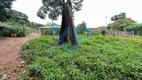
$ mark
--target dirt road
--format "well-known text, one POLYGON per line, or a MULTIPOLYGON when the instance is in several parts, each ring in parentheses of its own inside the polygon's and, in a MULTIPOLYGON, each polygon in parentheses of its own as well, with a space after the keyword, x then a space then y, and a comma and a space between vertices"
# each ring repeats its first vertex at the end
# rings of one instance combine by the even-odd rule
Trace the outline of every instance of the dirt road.
MULTIPOLYGON (((2 69, 4 70, 0 70, 0 74, 1 72, 2 74, 10 72, 11 69, 12 69, 12 67, 16 67, 13 65, 17 65, 14 63, 20 64, 16 62, 13 62, 21 56, 20 52, 21 46, 29 40, 40 36, 36 33, 32 33, 28 36, 24 37, 18 37, 8 38, 0 40, 0 65, 1 69, 3 66, 11 64, 11 68, 10 70, 8 67, 6 70, 2 69)), ((9 79, 12 80, 14 79, 9 79)), ((22 60, 21 58, 20 60, 22 60)))

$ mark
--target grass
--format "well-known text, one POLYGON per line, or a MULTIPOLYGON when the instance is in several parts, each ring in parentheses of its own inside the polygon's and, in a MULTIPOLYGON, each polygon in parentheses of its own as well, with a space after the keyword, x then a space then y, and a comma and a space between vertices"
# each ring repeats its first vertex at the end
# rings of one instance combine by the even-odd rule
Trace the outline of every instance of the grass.
POLYGON ((127 37, 122 37, 120 38, 124 38, 136 40, 141 40, 142 42, 142 36, 125 36, 127 37))
POLYGON ((80 41, 80 45, 79 49, 69 46, 71 45, 57 46, 53 45, 58 42, 58 38, 57 37, 47 36, 46 37, 42 37, 31 40, 30 42, 22 47, 23 55, 25 59, 29 65, 28 71, 26 76, 25 79, 29 80, 29 77, 38 77, 38 79, 45 80, 142 80, 142 41, 139 40, 123 39, 116 37, 115 37, 93 36, 89 38, 84 39, 84 36, 80 36, 79 41, 80 41))

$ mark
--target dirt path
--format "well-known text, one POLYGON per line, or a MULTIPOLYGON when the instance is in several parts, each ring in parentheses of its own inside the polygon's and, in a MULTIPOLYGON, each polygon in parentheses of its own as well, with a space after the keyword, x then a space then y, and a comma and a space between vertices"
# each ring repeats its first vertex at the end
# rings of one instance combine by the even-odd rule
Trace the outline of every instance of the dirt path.
MULTIPOLYGON (((21 57, 20 50, 21 46, 29 40, 40 36, 36 33, 31 33, 30 35, 26 37, 22 37, 18 38, 17 37, 13 38, 9 38, 2 40, 0 40, 0 80, 1 80, 2 76, 3 76, 3 77, 7 75, 12 76, 14 75, 11 75, 11 72, 17 72, 14 70, 15 71, 10 71, 13 70, 14 67, 15 69, 19 67, 23 67, 23 65, 18 66, 16 65, 23 64, 24 64, 24 61, 21 57)), ((7 80, 13 80, 16 78, 10 78, 7 80)))

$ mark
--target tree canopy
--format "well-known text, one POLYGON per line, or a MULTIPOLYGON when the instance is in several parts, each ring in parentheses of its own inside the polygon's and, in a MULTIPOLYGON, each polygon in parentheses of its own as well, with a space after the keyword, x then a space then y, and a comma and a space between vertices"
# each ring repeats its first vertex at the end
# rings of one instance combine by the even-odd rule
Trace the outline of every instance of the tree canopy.
POLYGON ((48 14, 48 18, 52 19, 53 20, 57 20, 59 15, 62 15, 62 20, 61 24, 60 35, 58 44, 63 44, 69 42, 71 42, 72 45, 79 45, 76 31, 75 26, 73 19, 73 14, 76 10, 77 11, 81 10, 82 4, 82 2, 85 0, 42 0, 43 6, 40 7, 37 13, 37 16, 41 18, 41 19, 45 19, 47 14, 48 14))
POLYGON ((15 0, 0 0, 0 21, 6 21, 7 19, 7 13, 9 9, 11 9, 12 2, 15 0))
POLYGON ((11 9, 12 3, 12 2, 16 0, 0 0, 0 21, 6 21, 19 22, 23 22, 21 23, 25 22, 29 22, 28 17, 27 15, 21 12, 14 10, 11 9))
POLYGON ((115 15, 111 17, 111 21, 115 21, 121 19, 125 19, 126 17, 126 13, 122 12, 124 13, 121 13, 117 15, 115 15))
POLYGON ((8 17, 9 19, 8 20, 16 22, 29 22, 28 17, 27 15, 21 12, 15 10, 11 10, 9 11, 8 12, 8 17))
POLYGON ((70 3, 71 6, 72 4, 72 12, 79 11, 81 10, 82 4, 82 2, 85 0, 75 0, 69 1, 71 0, 66 0, 66 3, 65 0, 42 0, 43 6, 40 7, 37 13, 37 16, 41 18, 41 19, 45 19, 47 14, 48 14, 48 18, 55 20, 57 20, 59 15, 63 15, 60 13, 62 13, 63 7, 65 4, 70 3))
POLYGON ((16 1, 14 0, 0 0, 0 7, 9 8, 10 9, 13 1, 16 1))
POLYGON ((87 25, 84 20, 83 22, 77 25, 77 32, 79 33, 83 33, 87 31, 87 30, 86 24, 87 25))
POLYGON ((121 31, 123 31, 125 27, 132 25, 136 23, 135 21, 129 18, 124 18, 126 19, 121 19, 114 21, 111 25, 110 23, 110 27, 114 30, 121 31))
POLYGON ((111 17, 111 21, 115 21, 113 23, 109 24, 109 28, 113 29, 114 30, 120 31, 124 31, 124 27, 125 28, 128 26, 135 24, 136 22, 130 18, 128 18, 126 17, 126 13, 123 12, 117 15, 115 15, 111 17))
POLYGON ((78 27, 76 28, 86 28, 86 24, 87 25, 85 21, 84 21, 76 26, 78 27))

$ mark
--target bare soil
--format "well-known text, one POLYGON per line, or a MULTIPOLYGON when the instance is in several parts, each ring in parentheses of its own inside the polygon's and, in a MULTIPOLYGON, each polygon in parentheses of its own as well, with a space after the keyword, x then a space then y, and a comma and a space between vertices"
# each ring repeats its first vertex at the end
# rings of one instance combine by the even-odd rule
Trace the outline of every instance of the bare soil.
POLYGON ((38 37, 40 36, 36 33, 31 33, 31 34, 25 37, 11 37, 4 39, 0 39, 0 80, 15 80, 23 74, 25 73, 26 68, 26 64, 24 60, 21 56, 20 51, 21 53, 20 49, 21 51, 21 46, 27 42, 28 42, 28 40, 38 37))

